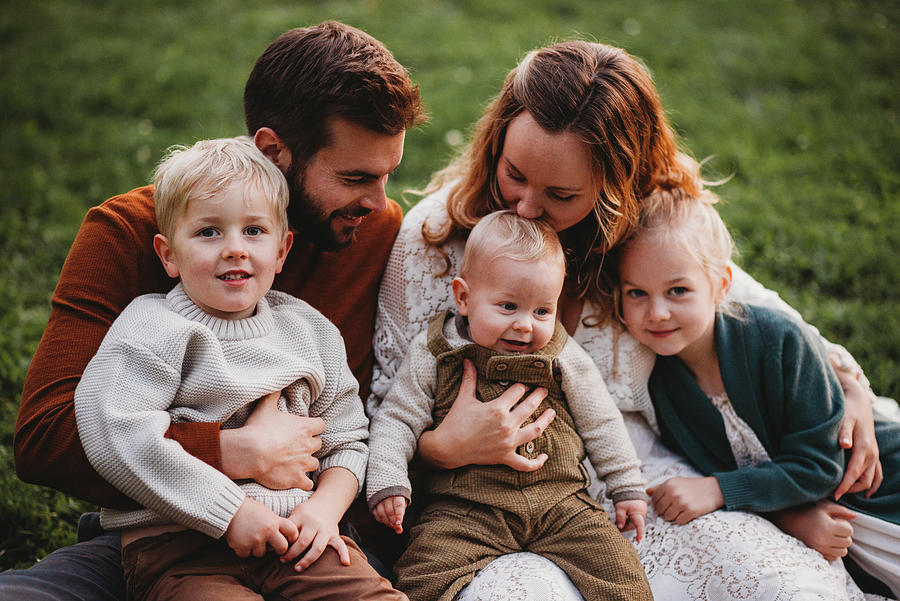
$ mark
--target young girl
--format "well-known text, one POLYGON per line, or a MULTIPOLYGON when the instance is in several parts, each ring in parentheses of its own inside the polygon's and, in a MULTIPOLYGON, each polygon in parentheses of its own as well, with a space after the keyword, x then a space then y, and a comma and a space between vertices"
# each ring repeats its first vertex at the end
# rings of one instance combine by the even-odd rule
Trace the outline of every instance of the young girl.
MULTIPOLYGON (((631 335, 658 354, 649 387, 664 443, 689 458, 706 477, 672 478, 648 491, 659 514, 680 525, 720 508, 768 512, 815 502, 832 494, 844 471, 844 452, 836 442, 844 403, 841 387, 829 368, 823 345, 803 325, 778 311, 726 301, 732 278, 730 263, 734 243, 713 205, 717 198, 709 192, 687 200, 656 192, 645 201, 636 230, 623 247, 619 260, 620 316, 631 335)), ((886 583, 896 596, 900 592, 900 428, 896 422, 879 421, 876 415, 876 430, 885 480, 874 494, 847 494, 838 502, 860 513, 854 520, 855 533, 850 555, 865 571, 886 583)))

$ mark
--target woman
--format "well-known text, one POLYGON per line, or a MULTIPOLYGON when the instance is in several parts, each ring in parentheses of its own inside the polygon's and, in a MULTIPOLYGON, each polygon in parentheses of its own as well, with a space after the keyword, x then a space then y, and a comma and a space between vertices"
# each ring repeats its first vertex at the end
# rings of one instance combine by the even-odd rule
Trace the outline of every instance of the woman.
MULTIPOLYGON (((409 342, 435 313, 453 305, 449 282, 455 276, 467 232, 485 213, 511 207, 524 217, 545 219, 555 228, 568 251, 568 279, 559 304, 562 323, 594 359, 621 411, 644 466, 644 474, 650 486, 676 475, 697 475, 685 460, 670 453, 658 440, 652 406, 646 388, 654 354, 611 324, 610 286, 605 277, 604 257, 632 227, 642 198, 659 187, 691 196, 703 187, 697 162, 677 150, 675 134, 667 122, 647 71, 623 50, 575 40, 530 53, 508 76, 499 96, 488 107, 469 146, 453 164, 434 178, 425 197, 405 218, 381 285, 375 347, 377 363, 369 409, 373 412, 388 389, 409 342)), ((657 599, 790 599, 801 593, 819 593, 827 599, 863 598, 844 570, 755 514, 718 511, 683 526, 667 522, 650 510, 645 538, 637 547, 657 599)), ((531 420, 540 398, 535 392, 516 405, 525 388, 516 384, 494 403, 475 402, 470 379, 444 422, 419 440, 419 455, 436 466, 451 467, 473 463, 504 463, 520 470, 539 469, 542 460, 524 460, 515 448, 538 434, 553 417, 549 412, 531 420)), ((459 598, 579 599, 578 594, 561 572, 547 561, 527 553, 500 557, 483 571, 459 598)), ((849 372, 842 375, 850 398, 842 444, 852 436, 856 455, 841 486, 864 490, 880 481, 867 392, 849 372)), ((828 506, 782 518, 784 527, 808 532, 811 523, 828 523, 829 538, 820 548, 836 557, 845 553, 851 531, 845 515, 828 506)), ((786 307, 777 297, 736 268, 735 295, 740 300, 786 307)), ((829 345, 856 374, 859 370, 844 349, 829 345)))

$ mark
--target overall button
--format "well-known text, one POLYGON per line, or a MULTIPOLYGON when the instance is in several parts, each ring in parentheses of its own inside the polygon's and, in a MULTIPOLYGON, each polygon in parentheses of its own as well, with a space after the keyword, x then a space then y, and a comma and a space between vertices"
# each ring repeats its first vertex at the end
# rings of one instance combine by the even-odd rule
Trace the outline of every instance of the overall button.
POLYGON ((456 357, 452 356, 446 356, 442 358, 442 362, 446 364, 452 364, 457 362, 456 357))
POLYGON ((525 448, 526 452, 530 454, 534 452, 535 446, 534 441, 530 441, 526 443, 525 448))
POLYGON ((533 362, 533 366, 537 368, 542 368, 546 365, 545 361, 541 360, 536 360, 533 362))
POLYGON ((504 363, 497 363, 495 367, 496 371, 501 371, 499 372, 505 371, 508 369, 508 365, 504 363))

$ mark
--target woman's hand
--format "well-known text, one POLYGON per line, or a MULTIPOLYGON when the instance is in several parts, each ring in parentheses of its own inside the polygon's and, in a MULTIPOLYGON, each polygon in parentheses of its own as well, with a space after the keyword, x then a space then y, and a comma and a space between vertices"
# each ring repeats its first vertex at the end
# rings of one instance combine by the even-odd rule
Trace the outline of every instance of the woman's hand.
POLYGON ((829 357, 843 390, 845 398, 845 413, 840 429, 838 442, 842 448, 853 450, 845 469, 843 478, 834 492, 834 499, 837 500, 846 493, 866 491, 866 497, 870 497, 879 487, 883 479, 883 475, 875 433, 871 401, 868 392, 859 382, 855 374, 846 369, 835 355, 829 357))
POLYGON ((320 418, 303 417, 280 411, 277 404, 282 392, 273 392, 257 401, 252 412, 243 426, 239 428, 222 430, 220 436, 223 472, 232 479, 251 479, 270 489, 300 488, 304 490, 312 490, 313 484, 307 473, 317 470, 318 461, 313 455, 322 445, 318 436, 325 430, 325 422, 320 418))
POLYGON ((847 555, 848 549, 852 542, 853 527, 849 522, 857 516, 849 508, 824 500, 811 505, 787 509, 766 516, 781 529, 820 553, 829 561, 834 561, 847 555))
POLYGON ((522 399, 529 389, 523 384, 514 384, 499 397, 489 402, 481 402, 475 397, 476 383, 476 369, 469 360, 464 360, 463 375, 459 393, 446 417, 436 429, 424 432, 419 439, 418 452, 421 457, 431 464, 444 469, 453 469, 467 465, 490 465, 503 464, 519 471, 529 472, 539 469, 547 459, 546 453, 534 458, 527 458, 517 454, 516 448, 538 437, 555 417, 555 411, 549 408, 530 424, 522 425, 536 410, 547 393, 546 389, 537 388, 522 399))
POLYGON ((724 506, 724 499, 718 481, 715 477, 674 477, 655 487, 646 489, 651 498, 658 514, 668 521, 681 525, 685 524, 696 518, 716 510, 724 506))

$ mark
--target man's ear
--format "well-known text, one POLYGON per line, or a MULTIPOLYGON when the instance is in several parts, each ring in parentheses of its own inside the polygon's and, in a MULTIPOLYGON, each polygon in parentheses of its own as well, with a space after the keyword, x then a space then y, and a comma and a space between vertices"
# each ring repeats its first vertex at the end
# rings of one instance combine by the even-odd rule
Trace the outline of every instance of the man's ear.
POLYGON ((163 266, 168 275, 173 278, 179 277, 179 272, 175 256, 174 250, 168 240, 164 235, 158 233, 154 236, 153 243, 153 247, 163 266))
POLYGON ((468 306, 469 295, 468 284, 462 277, 458 276, 452 280, 452 289, 457 309, 460 315, 464 316, 468 315, 468 306))
POLYGON ((293 233, 287 230, 282 246, 279 251, 276 261, 276 266, 275 273, 281 273, 285 261, 293 242, 293 233))
POLYGON ((258 149, 278 167, 284 173, 286 174, 292 163, 292 153, 284 142, 275 131, 268 127, 261 127, 254 135, 254 142, 258 149))

